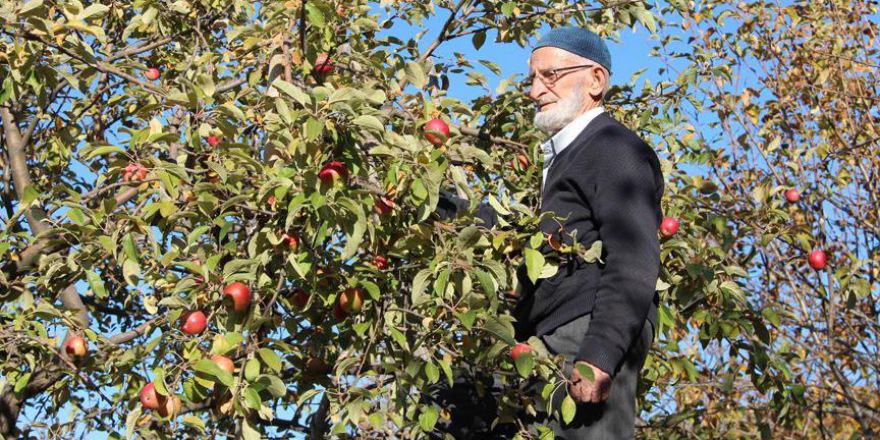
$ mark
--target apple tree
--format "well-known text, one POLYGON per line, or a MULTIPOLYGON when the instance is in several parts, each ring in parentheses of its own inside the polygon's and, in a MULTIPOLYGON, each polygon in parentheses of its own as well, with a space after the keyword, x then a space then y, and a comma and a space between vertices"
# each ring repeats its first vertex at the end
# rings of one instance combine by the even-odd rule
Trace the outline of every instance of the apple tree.
MULTIPOLYGON (((5 438, 71 436, 100 431, 113 438, 416 437, 441 434, 450 412, 423 396, 433 386, 476 372, 492 373, 500 384, 498 418, 527 439, 548 432, 520 420, 536 404, 517 390, 524 377, 542 376, 564 394, 566 382, 538 340, 514 341, 509 311, 516 300, 517 267, 534 281, 557 270, 538 225, 540 134, 530 125, 533 110, 517 77, 492 62, 445 50, 451 41, 468 41, 477 53, 488 42, 526 47, 543 27, 579 22, 612 39, 633 27, 655 40, 658 80, 620 79, 608 98, 608 110, 657 146, 668 182, 664 210, 680 229, 664 231, 661 323, 644 379, 642 434, 648 437, 773 434, 868 433, 878 420, 876 344, 877 212, 871 210, 878 162, 858 159, 876 146, 876 37, 866 18, 878 12, 875 2, 834 2, 834 6, 704 3, 477 1, 186 0, 114 2, 30 0, 0 2, 0 95, 3 227, 0 231, 0 430, 5 438), (454 219, 436 215, 446 192, 467 201, 454 219), (481 95, 465 102, 453 94, 462 76, 481 95), (819 273, 806 264, 813 248, 827 252, 819 273), (488 205, 498 217, 491 229, 477 219, 488 205), (800 189, 800 203, 784 201, 783 190, 800 189), (494 73, 501 85, 493 91, 482 68, 494 73)), ((601 259, 601 249, 549 244, 558 251, 601 259)), ((574 405, 565 405, 555 417, 571 418, 574 405)))

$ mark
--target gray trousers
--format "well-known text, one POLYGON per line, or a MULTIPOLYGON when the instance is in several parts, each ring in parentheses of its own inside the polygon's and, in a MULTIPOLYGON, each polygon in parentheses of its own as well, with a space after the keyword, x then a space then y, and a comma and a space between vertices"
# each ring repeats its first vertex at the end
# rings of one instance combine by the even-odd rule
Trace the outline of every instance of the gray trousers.
MULTIPOLYGON (((639 337, 635 340, 626 354, 622 364, 612 383, 610 398, 601 404, 578 404, 575 417, 571 423, 564 426, 554 418, 549 416, 545 408, 540 408, 537 419, 525 414, 519 415, 527 424, 543 424, 553 428, 557 439, 575 440, 586 439, 633 439, 636 411, 636 390, 640 372, 653 339, 653 325, 647 320, 639 337)), ((500 391, 499 385, 492 375, 476 373, 472 375, 456 374, 453 387, 449 387, 444 379, 431 386, 423 398, 428 402, 436 404, 450 413, 452 420, 439 422, 434 432, 428 435, 429 439, 484 440, 512 439, 518 428, 511 424, 502 424, 492 428, 492 423, 498 414, 497 396, 500 391)), ((543 336, 542 340, 551 353, 564 355, 566 359, 563 368, 569 378, 581 342, 588 329, 591 315, 586 315, 570 322, 543 336)), ((540 393, 544 384, 534 379, 523 384, 522 392, 532 394, 540 404, 540 393)), ((565 390, 560 389, 554 396, 554 406, 559 407, 565 396, 565 390)))
MULTIPOLYGON (((591 439, 634 439, 636 411, 636 393, 639 375, 653 339, 653 325, 646 321, 639 336, 630 347, 617 374, 613 379, 609 400, 598 404, 586 403, 578 403, 574 420, 567 425, 551 417, 546 419, 548 426, 552 427, 557 439, 574 440, 591 439)), ((565 358, 564 369, 566 377, 570 377, 581 342, 589 327, 591 315, 585 315, 558 328, 549 334, 542 336, 542 340, 552 354, 562 354, 565 358)), ((560 388, 553 397, 553 407, 558 409, 566 394, 560 388)), ((538 395, 544 384, 536 381, 526 387, 528 391, 538 395)), ((546 418, 546 408, 540 408, 544 413, 546 418)))

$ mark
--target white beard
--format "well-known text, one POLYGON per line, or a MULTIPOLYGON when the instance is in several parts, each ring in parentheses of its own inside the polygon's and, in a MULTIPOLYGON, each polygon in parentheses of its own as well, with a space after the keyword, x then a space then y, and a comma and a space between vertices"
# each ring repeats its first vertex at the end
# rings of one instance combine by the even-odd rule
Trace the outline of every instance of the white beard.
POLYGON ((555 134, 579 116, 584 104, 584 98, 581 92, 581 87, 576 87, 568 96, 557 101, 554 108, 536 113, 534 120, 535 126, 541 131, 551 135, 555 134))

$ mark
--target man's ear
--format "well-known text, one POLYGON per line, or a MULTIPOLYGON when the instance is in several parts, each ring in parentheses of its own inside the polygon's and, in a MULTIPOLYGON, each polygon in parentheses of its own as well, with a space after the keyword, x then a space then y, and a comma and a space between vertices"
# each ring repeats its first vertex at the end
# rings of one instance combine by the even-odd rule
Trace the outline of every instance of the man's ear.
POLYGON ((609 80, 606 70, 599 67, 592 67, 589 72, 590 80, 590 85, 587 90, 590 96, 594 98, 597 102, 601 100, 606 84, 609 80))

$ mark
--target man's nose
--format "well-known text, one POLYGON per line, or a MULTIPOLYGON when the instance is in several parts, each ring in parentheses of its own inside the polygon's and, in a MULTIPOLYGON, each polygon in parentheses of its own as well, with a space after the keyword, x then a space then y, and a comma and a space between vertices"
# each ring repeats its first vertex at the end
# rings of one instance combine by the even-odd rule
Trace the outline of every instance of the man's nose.
POLYGON ((549 91, 546 87, 541 80, 536 78, 532 83, 529 93, 529 97, 534 101, 538 101, 541 96, 548 91, 549 91))

